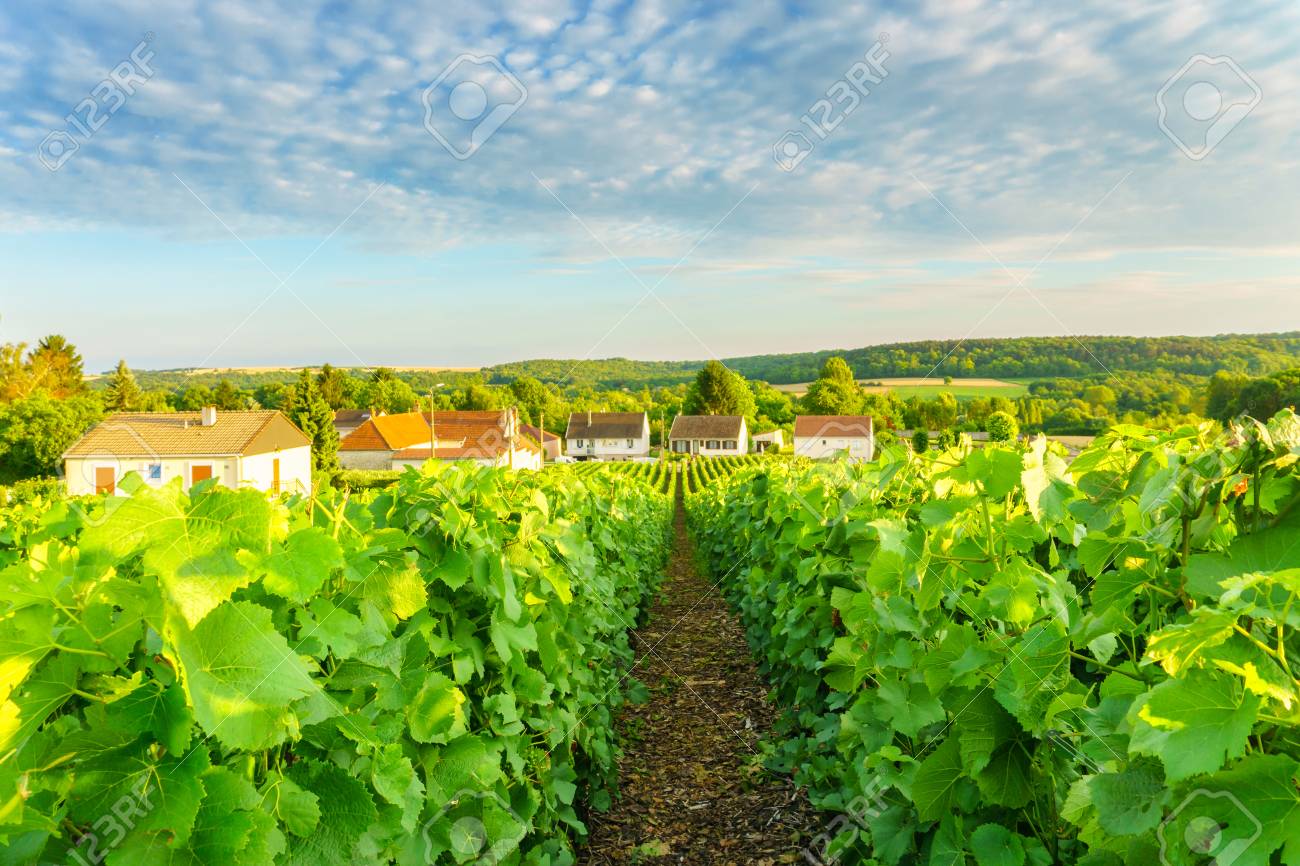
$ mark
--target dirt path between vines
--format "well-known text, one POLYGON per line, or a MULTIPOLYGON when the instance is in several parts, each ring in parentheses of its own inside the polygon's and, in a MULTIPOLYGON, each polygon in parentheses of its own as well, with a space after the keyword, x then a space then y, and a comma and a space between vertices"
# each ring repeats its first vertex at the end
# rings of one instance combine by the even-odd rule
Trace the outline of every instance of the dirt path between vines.
POLYGON ((667 578, 645 626, 637 631, 634 674, 650 689, 649 703, 626 707, 619 724, 625 752, 620 765, 620 794, 609 813, 589 817, 590 839, 578 858, 586 866, 673 864, 759 864, 763 866, 801 861, 800 850, 818 830, 813 810, 793 785, 764 771, 756 752, 758 739, 768 731, 776 712, 765 700, 767 687, 758 677, 742 631, 716 587, 697 571, 679 500, 667 578))

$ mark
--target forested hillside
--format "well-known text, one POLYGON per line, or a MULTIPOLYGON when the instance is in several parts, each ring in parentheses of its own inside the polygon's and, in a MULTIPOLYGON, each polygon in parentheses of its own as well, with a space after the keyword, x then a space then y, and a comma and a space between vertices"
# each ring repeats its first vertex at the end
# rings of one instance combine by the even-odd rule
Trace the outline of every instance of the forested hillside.
POLYGON ((892 344, 853 349, 726 359, 725 364, 748 378, 781 384, 814 380, 824 360, 831 355, 843 356, 861 378, 942 375, 1011 378, 1082 376, 1106 371, 1156 371, 1209 376, 1220 369, 1260 375, 1296 366, 1300 356, 1300 331, 1272 334, 1201 337, 1039 337, 966 340, 954 349, 954 341, 938 340, 892 344))

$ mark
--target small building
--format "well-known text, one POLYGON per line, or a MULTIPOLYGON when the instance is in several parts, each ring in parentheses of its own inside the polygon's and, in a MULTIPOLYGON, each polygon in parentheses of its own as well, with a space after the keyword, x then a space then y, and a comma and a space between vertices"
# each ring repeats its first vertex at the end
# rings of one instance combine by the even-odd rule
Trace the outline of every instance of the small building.
POLYGON ((334 426, 341 439, 349 434, 372 416, 371 411, 363 409, 341 409, 334 412, 334 426))
POLYGON ((346 469, 399 469, 409 466, 420 466, 432 457, 448 460, 470 460, 480 464, 520 469, 540 469, 543 461, 541 446, 520 431, 515 410, 487 411, 439 411, 432 413, 432 428, 429 412, 413 412, 374 416, 366 421, 339 443, 340 464, 346 469))
POLYGON ((134 471, 147 484, 156 488, 178 478, 185 489, 211 478, 230 488, 250 487, 271 492, 307 492, 312 488, 311 440, 281 412, 274 410, 230 411, 207 407, 198 412, 116 413, 97 424, 63 454, 65 483, 70 495, 117 492, 125 475, 134 471))
POLYGON ((755 434, 751 438, 756 452, 761 453, 768 451, 768 450, 779 451, 784 447, 784 435, 782 430, 776 430, 755 434))
POLYGON ((565 437, 567 454, 579 460, 623 461, 648 458, 650 454, 650 423, 646 412, 577 412, 570 415, 565 437))
POLYGON ((718 456, 741 455, 748 453, 748 436, 746 422, 742 416, 712 415, 695 416, 678 415, 674 419, 669 435, 670 450, 674 453, 695 454, 706 456, 718 456))
POLYGON ((520 424, 520 431, 542 446, 544 458, 548 460, 555 460, 563 454, 563 441, 560 436, 530 424, 520 424))
POLYGON ((817 459, 842 456, 854 460, 871 460, 874 456, 874 428, 872 418, 868 416, 839 415, 835 416, 796 416, 793 439, 795 455, 817 459))

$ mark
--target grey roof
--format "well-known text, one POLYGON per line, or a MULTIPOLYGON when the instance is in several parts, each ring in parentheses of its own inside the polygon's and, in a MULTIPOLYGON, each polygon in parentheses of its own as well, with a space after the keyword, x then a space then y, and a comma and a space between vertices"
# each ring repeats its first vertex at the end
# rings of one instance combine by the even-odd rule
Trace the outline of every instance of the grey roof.
POLYGON ((638 438, 644 435, 647 421, 646 413, 624 412, 575 412, 570 415, 565 439, 638 438))
POLYGON ((714 415, 694 416, 680 415, 675 417, 669 436, 670 440, 677 439, 740 439, 743 420, 743 416, 714 415))

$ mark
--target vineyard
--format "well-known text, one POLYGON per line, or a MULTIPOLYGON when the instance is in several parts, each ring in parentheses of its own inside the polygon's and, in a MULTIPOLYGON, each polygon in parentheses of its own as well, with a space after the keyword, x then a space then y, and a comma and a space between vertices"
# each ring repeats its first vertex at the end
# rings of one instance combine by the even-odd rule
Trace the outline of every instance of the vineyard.
POLYGON ((1296 727, 1300 686, 1289 661, 1300 652, 1294 603, 1300 588, 1300 422, 1288 411, 1266 425, 1250 423, 1219 439, 1203 427, 1160 432, 1118 426, 1068 465, 1040 439, 1030 447, 958 448, 922 456, 891 449, 873 464, 774 465, 732 475, 728 483, 691 483, 688 510, 700 551, 739 615, 784 714, 772 759, 808 787, 815 804, 839 816, 813 847, 820 862, 1009 865, 1062 863, 1264 864, 1300 862, 1300 742, 1296 727))
POLYGON ((1121 425, 1070 462, 1045 441, 921 453, 891 446, 870 464, 744 457, 556 465, 538 473, 440 467, 372 488, 282 498, 214 486, 138 488, 129 496, 67 500, 53 490, 31 489, 0 508, 0 864, 44 864, 574 864, 593 826, 600 856, 631 864, 676 850, 706 858, 760 850, 773 862, 1011 866, 1300 862, 1300 682, 1294 674, 1300 586, 1300 419, 1289 413, 1216 435, 1208 425, 1161 432, 1121 425), (635 655, 656 678, 644 686, 630 675, 635 655), (754 783, 752 750, 776 773, 754 783), (826 815, 809 830, 809 801, 826 815), (672 525, 680 492, 687 523, 672 525), (720 586, 742 633, 709 584, 720 586))
POLYGON ((632 659, 627 635, 662 576, 672 503, 653 486, 604 475, 449 469, 430 475, 407 473, 385 491, 289 500, 202 484, 189 496, 174 485, 80 503, 36 498, 0 514, 0 576, 6 599, 0 626, 0 855, 5 864, 420 864, 466 862, 467 851, 508 862, 571 863, 570 840, 583 837, 583 811, 607 806, 616 777, 615 712, 639 684, 623 677, 632 659))

